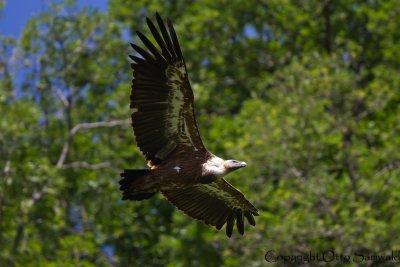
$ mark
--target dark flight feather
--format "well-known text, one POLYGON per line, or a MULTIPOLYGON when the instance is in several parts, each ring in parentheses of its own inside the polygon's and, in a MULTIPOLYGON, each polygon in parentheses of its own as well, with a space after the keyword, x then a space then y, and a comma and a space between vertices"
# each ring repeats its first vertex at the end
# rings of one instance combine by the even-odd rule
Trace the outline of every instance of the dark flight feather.
POLYGON ((234 222, 234 215, 232 211, 228 216, 227 220, 226 229, 226 234, 228 237, 232 237, 231 236, 233 232, 234 222))
POLYGON ((250 212, 246 211, 245 213, 244 211, 244 215, 247 219, 250 224, 250 225, 255 226, 256 224, 253 216, 250 212))
POLYGON ((177 59, 176 58, 176 54, 172 46, 172 41, 171 43, 170 37, 166 29, 165 25, 163 21, 158 13, 156 13, 156 18, 159 28, 164 39, 168 50, 171 55, 173 60, 177 59))
MULTIPOLYGON (((223 179, 218 179, 210 184, 200 184, 182 189, 162 191, 163 195, 174 205, 188 215, 205 223, 214 226, 219 230, 226 223, 231 220, 236 220, 239 233, 243 235, 244 233, 244 226, 243 213, 249 214, 258 210, 254 207, 250 202, 246 200, 242 193, 240 192, 223 179)), ((227 232, 231 228, 231 225, 227 226, 227 232)))
POLYGON ((178 58, 182 60, 183 60, 182 52, 181 51, 175 31, 171 21, 169 20, 167 20, 168 30, 169 28, 170 35, 174 49, 178 58))
POLYGON ((172 58, 171 53, 167 50, 166 45, 164 41, 157 30, 155 26, 149 18, 146 18, 147 24, 151 32, 157 43, 161 49, 164 56, 167 60, 168 61, 170 61, 172 58))
POLYGON ((244 227, 243 214, 241 210, 237 209, 235 209, 236 220, 237 224, 237 228, 240 234, 243 235, 244 233, 244 227))
POLYGON ((134 44, 131 44, 132 48, 143 57, 146 61, 151 62, 152 62, 156 63, 156 61, 154 57, 149 53, 140 47, 134 44))
POLYGON ((140 32, 138 31, 136 32, 139 37, 142 41, 143 43, 151 53, 157 60, 157 61, 161 62, 165 64, 167 64, 166 60, 165 59, 160 53, 154 45, 148 40, 146 36, 145 36, 140 32))

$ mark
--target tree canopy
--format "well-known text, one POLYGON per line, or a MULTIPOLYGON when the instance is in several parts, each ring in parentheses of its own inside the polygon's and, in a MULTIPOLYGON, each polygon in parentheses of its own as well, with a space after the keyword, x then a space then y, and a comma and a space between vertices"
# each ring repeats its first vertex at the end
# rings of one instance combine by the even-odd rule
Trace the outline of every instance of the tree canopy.
POLYGON ((0 37, 0 266, 265 266, 265 252, 271 250, 284 255, 303 254, 333 249, 338 253, 362 252, 387 254, 399 249, 400 157, 400 2, 396 0, 380 1, 295 1, 259 0, 245 1, 109 0, 107 11, 79 7, 74 1, 63 1, 51 4, 29 21, 19 39, 0 37), (130 123, 129 97, 132 76, 127 55, 131 52, 129 41, 138 40, 135 30, 146 32, 145 16, 154 16, 155 11, 173 20, 186 62, 195 97, 195 108, 201 134, 206 147, 216 155, 247 161, 248 167, 227 176, 227 180, 242 190, 260 211, 256 228, 247 228, 245 236, 234 235, 228 240, 225 234, 191 219, 178 211, 160 195, 144 202, 123 202, 118 188, 119 172, 125 168, 142 168, 146 164, 135 143, 130 123))

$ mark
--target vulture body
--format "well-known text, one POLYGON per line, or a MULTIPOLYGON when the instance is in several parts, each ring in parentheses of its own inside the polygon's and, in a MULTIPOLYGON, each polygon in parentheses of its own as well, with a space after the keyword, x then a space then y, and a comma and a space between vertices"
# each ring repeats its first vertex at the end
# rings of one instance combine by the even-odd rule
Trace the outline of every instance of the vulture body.
POLYGON ((190 84, 185 64, 175 31, 169 19, 165 25, 160 16, 156 14, 158 29, 151 20, 147 18, 147 24, 157 44, 158 48, 142 33, 136 32, 146 49, 131 43, 136 54, 129 57, 134 61, 131 65, 133 72, 133 81, 131 94, 132 124, 137 144, 148 162, 150 168, 137 170, 127 169, 121 173, 120 189, 124 200, 143 200, 151 197, 158 192, 162 193, 169 201, 186 214, 207 224, 214 226, 219 230, 226 223, 226 234, 231 237, 235 221, 239 232, 243 235, 244 231, 244 216, 253 227, 255 223, 254 216, 258 215, 257 209, 245 198, 243 194, 226 181, 223 176, 232 171, 247 166, 244 162, 233 160, 224 160, 212 154, 204 147, 196 124, 194 112, 194 96, 190 84))

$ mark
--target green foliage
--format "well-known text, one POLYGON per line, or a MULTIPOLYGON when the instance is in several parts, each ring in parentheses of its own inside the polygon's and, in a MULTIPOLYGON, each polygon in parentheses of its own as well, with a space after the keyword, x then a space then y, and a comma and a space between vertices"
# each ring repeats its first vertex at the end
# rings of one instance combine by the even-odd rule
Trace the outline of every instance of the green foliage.
POLYGON ((377 253, 389 253, 399 249, 400 159, 400 108, 399 1, 211 1, 109 0, 109 10, 104 13, 88 8, 77 8, 73 0, 56 3, 30 20, 19 41, 0 36, 0 181, 0 266, 264 266, 264 253, 269 249, 285 254, 316 252, 334 248, 337 253, 351 253, 362 250, 377 253), (197 117, 204 143, 215 154, 248 162, 247 168, 229 175, 227 179, 242 190, 260 210, 256 228, 247 227, 245 237, 235 235, 231 238, 180 213, 160 196, 144 202, 121 202, 118 187, 119 171, 126 167, 145 167, 145 162, 134 142, 132 131, 129 126, 129 101, 131 72, 127 55, 130 51, 127 39, 138 41, 133 31, 145 30, 145 16, 152 16, 156 11, 174 20, 195 93, 197 117), (21 84, 16 81, 20 70, 25 75, 21 84))

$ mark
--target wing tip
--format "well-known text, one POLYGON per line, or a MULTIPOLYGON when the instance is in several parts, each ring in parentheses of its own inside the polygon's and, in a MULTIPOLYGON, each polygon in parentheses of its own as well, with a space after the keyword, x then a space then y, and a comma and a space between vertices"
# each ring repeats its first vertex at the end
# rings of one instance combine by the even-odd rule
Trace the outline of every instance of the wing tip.
POLYGON ((158 19, 162 20, 162 19, 158 11, 155 12, 156 19, 158 19))
POLYGON ((241 209, 235 209, 234 211, 236 219, 236 224, 238 232, 243 236, 244 234, 244 228, 243 213, 241 209))
POLYGON ((225 221, 227 222, 226 227, 226 234, 229 238, 231 237, 233 232, 234 222, 233 212, 231 212, 228 216, 227 220, 225 221))

